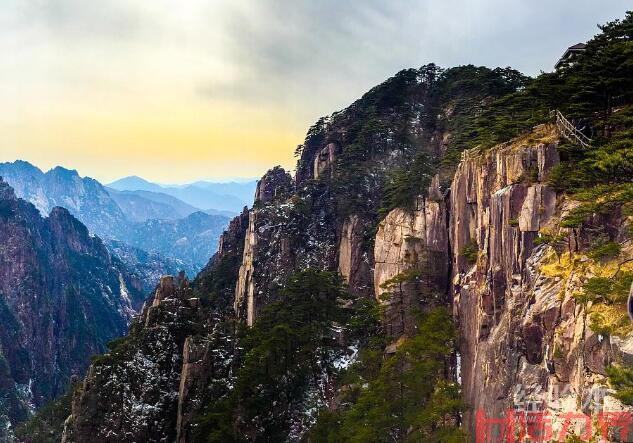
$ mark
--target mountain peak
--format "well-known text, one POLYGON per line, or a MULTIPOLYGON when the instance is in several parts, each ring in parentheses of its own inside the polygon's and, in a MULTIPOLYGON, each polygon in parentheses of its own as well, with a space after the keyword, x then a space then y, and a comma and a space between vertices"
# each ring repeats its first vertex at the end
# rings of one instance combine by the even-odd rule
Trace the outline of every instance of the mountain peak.
POLYGON ((108 187, 120 191, 149 191, 160 192, 163 188, 159 185, 151 182, 141 177, 134 175, 119 179, 106 185, 108 187))
POLYGON ((78 171, 74 169, 68 169, 62 166, 55 166, 55 167, 48 171, 47 174, 51 174, 53 175, 62 177, 67 178, 79 177, 78 171))
POLYGON ((29 173, 38 175, 43 173, 39 168, 27 161, 18 159, 12 162, 8 162, 0 163, 0 170, 16 170, 22 173, 29 173))

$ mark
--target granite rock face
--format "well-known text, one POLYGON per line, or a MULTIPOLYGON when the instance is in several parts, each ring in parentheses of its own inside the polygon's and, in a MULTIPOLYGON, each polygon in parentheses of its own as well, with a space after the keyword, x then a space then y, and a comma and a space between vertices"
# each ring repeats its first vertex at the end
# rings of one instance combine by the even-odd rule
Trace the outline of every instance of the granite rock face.
MULTIPOLYGON (((446 204, 443 200, 433 200, 429 197, 419 197, 416 202, 415 210, 393 209, 379 225, 375 241, 375 253, 374 284, 375 296, 386 305, 385 320, 388 334, 396 337, 414 332, 415 320, 410 314, 411 309, 421 310, 428 306, 442 302, 447 291, 450 265, 448 234, 448 216, 446 204)), ((441 196, 438 190, 433 189, 428 195, 441 196)))
POLYGON ((72 376, 81 376, 88 367, 90 356, 104 352, 107 341, 124 334, 132 317, 142 302, 142 292, 138 290, 139 282, 130 277, 121 263, 110 255, 100 239, 89 235, 88 230, 65 209, 57 207, 52 209, 48 218, 42 218, 34 205, 16 197, 11 187, 0 179, 0 360, 1 369, 0 415, 12 422, 25 419, 27 411, 40 406, 64 392, 72 376))
POLYGON ((183 349, 188 336, 192 335, 194 326, 203 330, 207 321, 201 315, 199 298, 192 298, 187 279, 163 276, 152 299, 146 303, 140 316, 133 325, 129 336, 109 353, 101 357, 91 366, 81 387, 75 394, 72 405, 72 414, 66 422, 63 442, 91 442, 97 440, 107 442, 121 442, 174 441, 177 433, 177 416, 181 373, 183 369, 183 349))
POLYGON ((372 275, 370 256, 363 247, 365 233, 367 230, 367 221, 355 214, 351 214, 343 223, 340 236, 338 260, 338 271, 349 286, 350 290, 357 294, 369 296, 372 288, 370 282, 372 275))
POLYGON ((267 173, 259 183, 255 204, 249 215, 249 222, 245 237, 243 257, 236 286, 234 306, 238 317, 252 326, 262 308, 273 300, 289 274, 298 268, 314 267, 331 270, 336 269, 338 253, 337 223, 334 211, 333 199, 326 185, 315 181, 309 191, 304 190, 293 193, 289 174, 278 167, 267 173))
POLYGON ((221 396, 230 388, 235 342, 230 339, 232 332, 224 329, 221 322, 223 313, 232 311, 237 276, 243 253, 249 213, 245 208, 242 214, 234 218, 220 238, 219 249, 191 285, 183 275, 162 277, 153 297, 146 302, 141 314, 132 324, 128 337, 91 366, 82 386, 74 395, 71 414, 65 423, 64 442, 91 442, 97 439, 107 442, 194 442, 195 423, 210 395, 221 396), (200 300, 196 294, 204 294, 206 299, 200 300))
POLYGON ((314 164, 313 177, 316 179, 327 169, 331 167, 336 159, 339 149, 336 143, 329 143, 314 157, 314 164))
POLYGON ((277 167, 268 171, 258 183, 255 198, 255 205, 248 215, 248 227, 246 231, 243 250, 243 256, 235 289, 234 308, 240 317, 246 320, 247 324, 252 326, 256 316, 263 303, 261 290, 256 290, 256 285, 270 287, 275 284, 268 279, 272 270, 268 269, 264 275, 260 272, 257 276, 254 267, 254 261, 261 252, 258 243, 263 242, 267 254, 276 254, 280 259, 272 265, 283 275, 283 269, 290 269, 294 258, 288 248, 288 239, 277 226, 271 226, 270 219, 277 216, 283 217, 283 210, 275 212, 280 202, 284 202, 291 194, 294 186, 291 176, 282 167, 277 167))
MULTIPOLYGON (((465 401, 469 408, 465 418, 466 429, 474 436, 474 414, 480 410, 488 416, 500 417, 509 409, 546 411, 555 417, 554 428, 557 433, 562 425, 561 415, 568 412, 594 414, 604 411, 615 412, 624 408, 608 392, 605 369, 608 364, 622 362, 623 347, 630 346, 629 340, 601 337, 591 330, 586 306, 576 302, 575 294, 580 293, 588 277, 596 270, 581 248, 570 260, 569 254, 534 242, 543 232, 575 234, 560 227, 561 214, 571 205, 546 184, 548 171, 558 162, 557 144, 529 144, 517 142, 497 147, 485 153, 466 152, 452 182, 450 234, 454 266, 452 284, 454 311, 460 334, 460 373, 465 401), (478 252, 475 260, 462 254, 468 244, 476 244, 478 252)), ((622 219, 615 213, 610 223, 622 226, 622 219)))
POLYGON ((267 172, 260 180, 257 185, 255 196, 255 202, 259 202, 265 204, 273 201, 276 199, 282 199, 289 196, 293 189, 293 183, 292 178, 282 167, 275 167, 267 172))

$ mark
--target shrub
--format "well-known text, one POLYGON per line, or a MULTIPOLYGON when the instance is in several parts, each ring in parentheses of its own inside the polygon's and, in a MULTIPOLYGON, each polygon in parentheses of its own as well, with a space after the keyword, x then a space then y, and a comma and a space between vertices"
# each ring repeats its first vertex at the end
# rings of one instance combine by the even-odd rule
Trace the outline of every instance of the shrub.
POLYGON ((626 405, 633 406, 633 369, 620 366, 610 366, 607 370, 607 374, 609 378, 609 383, 615 391, 615 397, 626 405))
POLYGON ((472 264, 476 263, 478 256, 478 252, 479 250, 477 242, 473 239, 468 243, 464 246, 460 252, 460 256, 464 258, 468 263, 472 264))

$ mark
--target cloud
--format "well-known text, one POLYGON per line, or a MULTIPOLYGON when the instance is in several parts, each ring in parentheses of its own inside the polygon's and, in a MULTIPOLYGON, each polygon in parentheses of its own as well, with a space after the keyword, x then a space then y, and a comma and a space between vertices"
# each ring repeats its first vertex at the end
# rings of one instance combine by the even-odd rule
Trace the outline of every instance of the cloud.
MULTIPOLYGON (((594 25, 623 16, 631 0, 309 0, 3 0, 0 16, 0 125, 3 135, 0 152, 21 152, 57 158, 66 146, 73 146, 74 152, 83 152, 84 146, 100 146, 104 154, 92 165, 98 171, 112 151, 142 158, 155 155, 159 143, 168 157, 173 147, 186 159, 217 153, 255 159, 262 164, 291 163, 292 146, 299 144, 306 129, 319 117, 345 107, 363 93, 400 70, 433 62, 445 67, 466 64, 514 67, 531 75, 550 69, 567 46, 589 38, 598 31, 594 25)), ((117 164, 127 164, 126 159, 116 158, 117 164)))
POLYGON ((80 0, 9 0, 9 5, 2 6, 6 15, 10 14, 15 25, 19 27, 34 27, 54 38, 75 39, 108 38, 108 40, 119 39, 130 39, 139 31, 144 19, 141 8, 133 7, 132 3, 119 0, 108 0, 96 2, 88 2, 80 0))
POLYGON ((232 100, 256 103, 269 102, 301 111, 309 107, 313 116, 342 107, 371 87, 401 69, 434 62, 446 67, 469 63, 496 66, 513 66, 531 75, 550 69, 562 50, 569 45, 588 38, 596 32, 595 23, 623 15, 627 5, 626 0, 614 0, 600 4, 592 0, 567 1, 447 0, 440 2, 432 0, 409 1, 405 0, 322 0, 317 2, 285 0, 262 0, 254 1, 234 0, 219 24, 227 39, 222 58, 235 67, 236 75, 227 81, 210 80, 197 86, 197 91, 207 99, 232 100))

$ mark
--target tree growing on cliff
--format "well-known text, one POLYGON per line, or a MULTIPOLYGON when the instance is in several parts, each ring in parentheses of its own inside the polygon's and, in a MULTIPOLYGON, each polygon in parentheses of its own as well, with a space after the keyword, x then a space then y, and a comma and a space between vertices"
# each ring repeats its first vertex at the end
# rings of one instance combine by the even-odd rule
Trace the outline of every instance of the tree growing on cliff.
POLYGON ((245 332, 239 343, 242 348, 243 362, 238 372, 234 388, 229 396, 210 404, 198 427, 198 437, 200 441, 229 442, 252 438, 264 441, 283 441, 290 431, 290 422, 309 390, 321 382, 325 383, 336 371, 334 362, 343 350, 337 340, 336 325, 345 325, 352 319, 366 325, 344 304, 349 298, 337 274, 312 270, 306 270, 290 276, 285 286, 280 293, 279 301, 270 304, 264 308, 253 328, 245 332))
POLYGON ((607 374, 609 378, 609 382, 615 391, 615 397, 626 405, 633 406, 633 369, 616 365, 608 367, 607 374))
POLYGON ((399 441, 403 442, 432 441, 453 442, 464 441, 464 436, 458 428, 459 415, 464 406, 461 400, 459 387, 450 381, 448 370, 450 356, 454 349, 455 333, 449 313, 445 308, 436 308, 421 316, 418 328, 418 334, 402 342, 395 353, 385 358, 372 379, 368 380, 359 376, 368 373, 362 367, 374 359, 362 360, 351 369, 359 375, 353 384, 350 379, 350 390, 349 407, 337 413, 326 411, 320 417, 311 434, 311 442, 384 442, 399 441))

